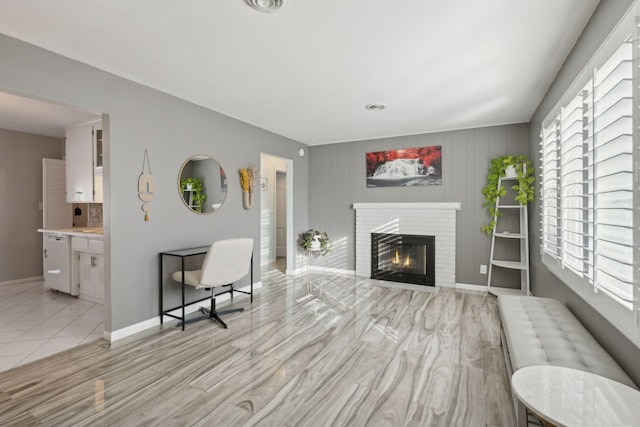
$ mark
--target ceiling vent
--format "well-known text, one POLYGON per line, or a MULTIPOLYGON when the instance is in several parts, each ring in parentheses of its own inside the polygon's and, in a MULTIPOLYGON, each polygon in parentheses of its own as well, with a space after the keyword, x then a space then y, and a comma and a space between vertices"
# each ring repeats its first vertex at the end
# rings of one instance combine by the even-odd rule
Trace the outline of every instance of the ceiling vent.
POLYGON ((258 11, 265 13, 272 13, 277 11, 286 6, 288 0, 244 0, 246 4, 258 11))

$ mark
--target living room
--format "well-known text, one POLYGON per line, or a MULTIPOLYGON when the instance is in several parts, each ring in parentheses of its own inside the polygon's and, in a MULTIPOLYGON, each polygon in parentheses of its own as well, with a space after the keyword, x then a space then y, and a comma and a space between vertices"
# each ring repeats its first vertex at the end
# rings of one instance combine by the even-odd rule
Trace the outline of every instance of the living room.
MULTIPOLYGON (((158 324, 158 252, 207 245, 213 241, 246 235, 260 241, 260 208, 242 209, 242 194, 236 171, 261 162, 262 153, 291 161, 292 202, 291 229, 297 234, 309 228, 326 230, 334 241, 335 249, 322 260, 328 268, 348 272, 356 270, 354 203, 438 202, 461 202, 456 221, 456 284, 486 285, 486 275, 480 273, 480 266, 488 263, 490 238, 479 230, 488 217, 482 207, 482 191, 491 159, 502 154, 527 155, 539 169, 540 129, 545 118, 633 2, 604 0, 592 6, 593 14, 575 40, 568 40, 568 55, 551 74, 557 73, 547 84, 540 99, 530 100, 534 105, 528 119, 516 122, 484 123, 458 129, 446 123, 427 132, 360 137, 345 143, 306 143, 274 130, 270 131, 207 108, 197 92, 188 102, 160 86, 155 88, 135 82, 135 76, 119 76, 102 70, 97 59, 93 66, 46 46, 45 40, 25 42, 18 30, 0 35, 0 52, 4 62, 0 82, 1 91, 103 113, 105 129, 105 200, 104 205, 106 298, 105 303, 105 337, 115 340, 158 324), (438 186, 399 188, 366 188, 365 157, 367 152, 427 146, 443 146, 443 184, 438 186), (188 157, 203 154, 212 156, 226 169, 230 187, 223 208, 210 215, 195 215, 187 210, 174 194, 179 170, 188 157), (146 149, 155 182, 155 197, 149 203, 149 221, 145 221, 137 190, 146 149)), ((563 301, 634 381, 640 384, 639 347, 553 274, 542 262, 538 249, 538 215, 540 204, 530 205, 531 288, 534 295, 556 298, 563 301)), ((307 258, 303 251, 287 257, 287 270, 305 270, 307 258)), ((379 120, 384 111, 367 112, 361 104, 362 116, 359 123, 379 120)), ((254 263, 255 281, 261 281, 263 267, 254 263)), ((189 57, 181 64, 188 76, 189 57)), ((388 113, 401 108, 391 103, 388 113)), ((381 102, 375 99, 363 99, 361 103, 381 102)), ((327 89, 328 98, 340 98, 327 89)), ((163 68, 163 63, 148 65, 163 68)), ((322 119, 315 126, 323 128, 322 119)), ((245 93, 248 103, 252 94, 245 93)))

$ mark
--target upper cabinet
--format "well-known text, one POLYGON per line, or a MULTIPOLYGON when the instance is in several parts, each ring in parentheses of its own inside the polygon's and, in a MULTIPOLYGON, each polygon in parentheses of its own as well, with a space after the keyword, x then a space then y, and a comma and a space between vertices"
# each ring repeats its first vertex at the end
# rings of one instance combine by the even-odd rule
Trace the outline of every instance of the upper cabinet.
POLYGON ((103 163, 102 148, 102 120, 98 120, 71 127, 66 129, 66 141, 65 145, 66 159, 66 196, 67 202, 96 202, 101 203, 103 199, 102 182, 102 167, 103 163))

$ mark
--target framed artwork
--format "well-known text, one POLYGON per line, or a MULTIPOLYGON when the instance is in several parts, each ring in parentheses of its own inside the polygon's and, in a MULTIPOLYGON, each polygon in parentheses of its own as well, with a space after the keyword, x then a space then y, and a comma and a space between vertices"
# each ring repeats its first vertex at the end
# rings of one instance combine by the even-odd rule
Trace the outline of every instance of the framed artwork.
POLYGON ((442 146, 429 146, 431 147, 409 148, 366 153, 366 176, 368 188, 381 187, 442 185, 442 146))

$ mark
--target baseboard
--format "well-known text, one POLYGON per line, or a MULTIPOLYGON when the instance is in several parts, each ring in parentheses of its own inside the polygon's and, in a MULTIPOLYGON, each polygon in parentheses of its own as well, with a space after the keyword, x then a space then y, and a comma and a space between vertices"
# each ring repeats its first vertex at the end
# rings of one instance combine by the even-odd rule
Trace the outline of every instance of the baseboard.
POLYGON ((355 275, 355 271, 353 270, 340 269, 327 267, 317 266, 311 266, 311 270, 313 271, 331 273, 340 274, 351 275, 355 275))
POLYGON ((456 283, 455 286, 456 289, 461 289, 477 291, 485 292, 488 290, 486 285, 465 284, 463 283, 456 283))
POLYGON ((44 280, 43 276, 35 276, 37 277, 32 277, 13 280, 0 282, 0 286, 5 286, 24 283, 28 283, 42 281, 44 280))
MULTIPOLYGON (((135 334, 160 325, 160 316, 157 316, 143 321, 114 331, 103 331, 103 337, 106 341, 113 342, 130 336, 135 334)), ((189 306, 185 307, 185 315, 198 311, 200 307, 197 303, 189 306)), ((230 294, 226 293, 217 297, 216 302, 222 302, 230 299, 230 294)), ((253 287, 254 291, 262 287, 262 281, 254 283, 253 287)), ((177 320, 168 316, 164 316, 164 323, 177 320)), ((237 289, 243 291, 250 292, 250 286, 248 285, 237 289)), ((181 316, 181 309, 177 309, 169 313, 181 316)))

